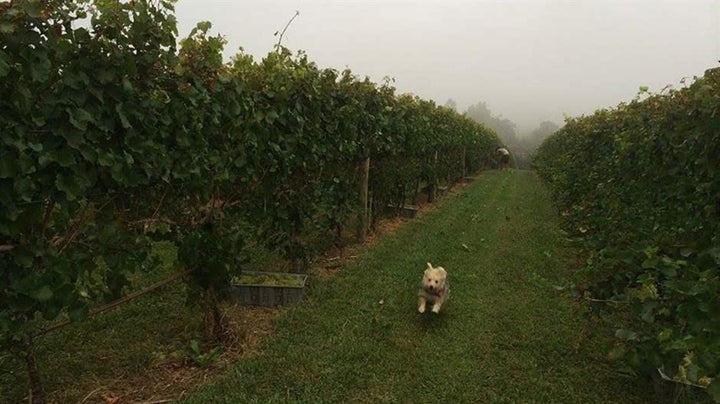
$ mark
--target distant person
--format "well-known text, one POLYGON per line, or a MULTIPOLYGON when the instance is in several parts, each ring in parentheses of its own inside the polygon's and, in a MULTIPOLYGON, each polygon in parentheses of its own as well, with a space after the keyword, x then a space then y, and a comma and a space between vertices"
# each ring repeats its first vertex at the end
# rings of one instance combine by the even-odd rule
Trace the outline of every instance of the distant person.
POLYGON ((510 153, 505 147, 497 147, 495 151, 495 153, 498 157, 498 169, 500 170, 508 168, 510 153))

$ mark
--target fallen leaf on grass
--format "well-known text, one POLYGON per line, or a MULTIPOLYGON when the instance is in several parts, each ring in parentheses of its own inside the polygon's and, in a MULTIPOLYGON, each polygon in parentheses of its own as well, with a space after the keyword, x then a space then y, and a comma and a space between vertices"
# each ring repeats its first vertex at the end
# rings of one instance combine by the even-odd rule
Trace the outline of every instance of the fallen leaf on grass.
POLYGON ((116 404, 119 402, 120 398, 121 397, 104 394, 103 393, 102 397, 105 403, 106 404, 116 404))

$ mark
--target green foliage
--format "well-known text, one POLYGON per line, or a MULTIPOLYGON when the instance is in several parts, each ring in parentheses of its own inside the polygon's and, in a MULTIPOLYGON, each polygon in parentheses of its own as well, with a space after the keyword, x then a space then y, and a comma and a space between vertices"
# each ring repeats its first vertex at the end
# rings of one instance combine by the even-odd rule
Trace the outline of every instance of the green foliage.
MULTIPOLYGON (((138 137, 136 133, 144 128, 137 118, 141 110, 151 110, 158 79, 156 64, 165 60, 165 48, 174 43, 174 35, 160 35, 174 29, 174 21, 153 18, 163 15, 164 10, 146 2, 137 2, 144 7, 99 2, 91 11, 92 33, 85 28, 76 28, 72 22, 87 17, 85 2, 24 2, 4 3, 0 21, 3 27, 3 39, 0 100, 4 112, 0 118, 0 204, 0 243, 3 247, 0 257, 0 299, 3 312, 0 316, 0 332, 4 343, 17 340, 30 333, 27 324, 39 312, 49 321, 64 313, 74 320, 83 318, 93 302, 118 296, 127 282, 125 274, 145 265, 147 253, 147 240, 127 227, 138 206, 131 194, 146 184, 162 159, 147 160, 139 156, 162 153, 151 139, 138 137), (140 49, 144 57, 135 57, 140 49)), ((151 126, 153 116, 143 121, 151 126)))
POLYGON ((238 235, 242 233, 235 233, 235 237, 220 233, 213 225, 208 224, 195 229, 190 230, 181 236, 178 248, 178 261, 182 266, 190 271, 189 276, 191 289, 197 289, 191 297, 195 300, 207 290, 212 288, 220 294, 229 287, 231 275, 239 273, 242 260, 241 254, 242 248, 242 240, 238 235))
MULTIPOLYGON (((611 307, 631 312, 633 321, 619 326, 617 353, 640 371, 661 367, 678 380, 706 386, 720 375, 720 314, 715 308, 720 307, 720 167, 718 163, 720 136, 718 114, 720 107, 720 69, 711 69, 686 88, 655 95, 644 92, 634 101, 611 110, 601 110, 591 116, 568 120, 565 127, 550 137, 541 145, 535 161, 541 175, 550 185, 559 208, 566 221, 569 233, 583 241, 592 251, 585 268, 579 272, 578 285, 585 294, 595 299, 625 302, 611 307), (692 358, 688 364, 681 366, 681 361, 688 356, 692 358), (682 374, 678 369, 693 369, 682 374)), ((716 400, 720 399, 711 387, 710 392, 716 400)))
POLYGON ((292 309, 276 321, 276 334, 265 341, 259 354, 246 357, 234 364, 231 370, 184 397, 182 403, 239 402, 343 402, 562 403, 652 403, 652 385, 628 379, 607 366, 602 348, 608 341, 603 333, 583 333, 580 314, 565 293, 558 293, 551 287, 571 276, 572 269, 566 263, 555 216, 545 189, 532 171, 497 171, 485 174, 453 197, 444 198, 437 209, 408 223, 364 251, 335 276, 313 278, 312 289, 302 305, 292 309), (419 316, 416 310, 417 287, 428 256, 447 269, 452 283, 451 297, 439 316, 419 316), (442 383, 428 382, 427 373, 442 375, 442 383), (547 283, 541 286, 532 280, 542 278, 547 283))
POLYGON ((200 343, 197 339, 193 339, 190 344, 190 350, 188 356, 190 360, 198 366, 203 367, 208 367, 214 363, 218 360, 222 351, 220 347, 215 347, 207 352, 203 353, 200 347, 200 343))
MULTIPOLYGON (((178 244, 181 264, 190 271, 191 290, 212 300, 239 265, 245 238, 260 235, 260 241, 281 251, 297 265, 309 257, 303 238, 311 228, 324 227, 340 234, 346 215, 358 208, 356 165, 365 159, 391 162, 374 183, 372 191, 380 200, 397 188, 423 180, 434 183, 458 177, 460 151, 483 156, 497 140, 493 133, 450 110, 411 96, 397 96, 393 88, 357 78, 352 73, 320 68, 303 54, 280 49, 258 62, 240 52, 229 65, 223 62, 224 38, 208 34, 212 24, 201 21, 176 50, 177 30, 172 1, 7 1, 0 6, 0 109, 0 319, 0 340, 7 345, 33 334, 32 321, 38 314, 49 320, 64 316, 81 320, 93 305, 120 296, 128 284, 127 274, 138 269, 151 270, 155 263, 148 256, 150 239, 166 239, 178 244)), ((468 170, 481 167, 469 157, 468 170)))

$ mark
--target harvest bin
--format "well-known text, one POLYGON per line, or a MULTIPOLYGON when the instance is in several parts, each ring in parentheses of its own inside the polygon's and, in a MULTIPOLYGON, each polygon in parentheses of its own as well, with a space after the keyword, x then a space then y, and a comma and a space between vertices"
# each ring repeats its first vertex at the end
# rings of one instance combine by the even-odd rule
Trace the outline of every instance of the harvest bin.
POLYGON ((406 218, 415 218, 419 208, 415 205, 404 204, 400 209, 397 205, 388 204, 386 207, 386 212, 395 216, 400 216, 406 218))
POLYGON ((294 305, 300 302, 303 297, 307 280, 307 274, 244 271, 241 276, 233 279, 231 283, 230 297, 237 303, 243 305, 268 307, 294 305))

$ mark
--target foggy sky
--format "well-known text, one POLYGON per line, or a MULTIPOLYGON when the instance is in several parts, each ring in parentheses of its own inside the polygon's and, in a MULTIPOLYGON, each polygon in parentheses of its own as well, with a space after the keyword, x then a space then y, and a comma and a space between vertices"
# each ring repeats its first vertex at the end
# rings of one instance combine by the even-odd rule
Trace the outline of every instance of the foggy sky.
POLYGON ((222 34, 228 42, 225 53, 227 61, 241 47, 258 61, 266 56, 278 40, 274 33, 282 30, 296 11, 301 13, 287 29, 282 44, 294 52, 303 49, 320 68, 350 69, 359 77, 368 76, 377 83, 391 76, 399 93, 413 93, 442 105, 451 97, 457 102, 459 113, 480 101, 486 102, 492 112, 518 123, 518 133, 528 132, 547 119, 562 125, 565 116, 577 116, 633 99, 642 85, 656 92, 669 84, 680 88, 680 79, 702 75, 705 69, 718 66, 720 55, 720 0, 589 0, 585 1, 529 0, 486 1, 482 0, 357 0, 351 1, 307 0, 178 0, 176 7, 180 36, 185 37, 198 21, 208 20, 213 24, 212 34, 222 34))

